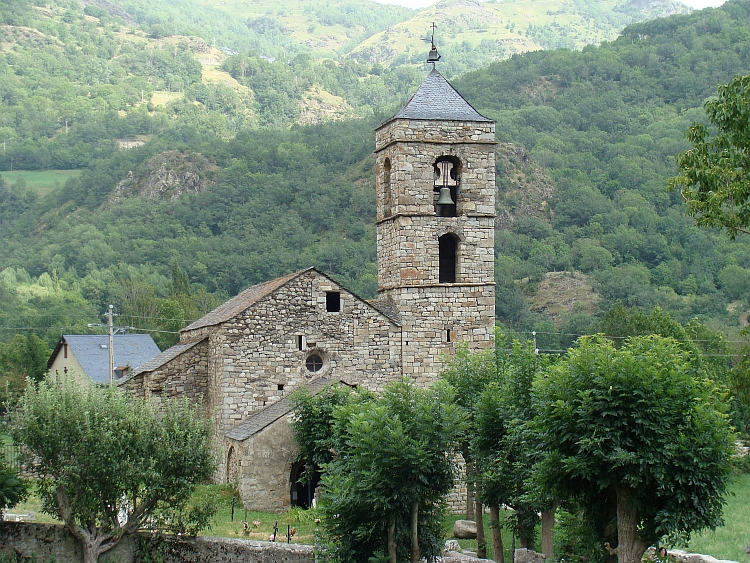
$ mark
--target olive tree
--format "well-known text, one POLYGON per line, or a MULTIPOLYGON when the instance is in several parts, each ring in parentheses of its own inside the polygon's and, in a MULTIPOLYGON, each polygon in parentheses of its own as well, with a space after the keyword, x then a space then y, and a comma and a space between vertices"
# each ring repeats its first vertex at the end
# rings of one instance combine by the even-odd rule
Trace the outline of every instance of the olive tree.
MULTIPOLYGON (((115 547, 123 536, 137 532, 151 516, 161 510, 172 511, 185 507, 196 485, 209 479, 215 469, 215 458, 210 441, 212 429, 210 421, 196 412, 186 401, 168 401, 158 409, 142 400, 124 394, 115 388, 78 384, 69 378, 63 383, 46 382, 30 383, 13 415, 12 436, 24 449, 27 467, 39 476, 38 487, 44 513, 61 518, 66 529, 82 544, 84 563, 96 563, 99 556, 115 547)), ((205 511, 192 529, 207 524, 205 511)))
POLYGON ((728 420, 725 390, 695 371, 694 358, 673 339, 653 335, 632 337, 619 350, 608 340, 599 336, 581 338, 575 348, 534 382, 533 395, 538 414, 533 423, 546 453, 538 462, 536 475, 540 483, 568 508, 582 506, 591 513, 608 501, 615 508, 618 546, 604 546, 623 563, 638 563, 646 547, 662 538, 671 539, 719 526, 731 467, 733 432, 728 420))

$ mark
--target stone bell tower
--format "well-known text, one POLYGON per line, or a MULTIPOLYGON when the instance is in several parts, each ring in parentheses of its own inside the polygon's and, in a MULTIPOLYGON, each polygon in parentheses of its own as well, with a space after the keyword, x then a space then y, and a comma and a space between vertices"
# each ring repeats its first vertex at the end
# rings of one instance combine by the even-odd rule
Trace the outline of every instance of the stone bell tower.
POLYGON ((378 289, 381 299, 391 299, 399 312, 402 324, 402 372, 424 384, 432 382, 441 370, 441 356, 452 353, 457 342, 464 342, 474 351, 491 346, 494 327, 494 240, 495 196, 494 121, 481 116, 434 68, 402 110, 376 130, 378 289))

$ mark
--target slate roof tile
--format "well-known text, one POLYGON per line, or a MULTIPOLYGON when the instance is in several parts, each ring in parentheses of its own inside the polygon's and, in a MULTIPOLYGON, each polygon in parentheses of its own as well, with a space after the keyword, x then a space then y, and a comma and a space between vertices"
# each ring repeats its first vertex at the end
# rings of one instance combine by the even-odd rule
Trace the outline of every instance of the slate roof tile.
MULTIPOLYGON (((109 371, 108 367, 109 359, 109 335, 63 335, 48 362, 49 369, 65 343, 67 343, 69 350, 77 360, 88 377, 96 382, 105 384, 109 382, 109 371)), ((160 350, 149 334, 115 334, 114 339, 114 367, 127 366, 136 369, 161 353, 160 350)))
MULTIPOLYGON (((247 419, 225 432, 225 437, 240 441, 248 438, 256 434, 292 411, 291 401, 286 397, 253 413, 247 419)), ((316 395, 328 386, 334 383, 334 381, 326 378, 320 378, 311 382, 306 386, 308 391, 312 395, 316 395)))
POLYGON ((493 121, 478 113, 453 87, 438 71, 433 69, 401 111, 388 121, 395 119, 442 120, 488 122, 493 121))

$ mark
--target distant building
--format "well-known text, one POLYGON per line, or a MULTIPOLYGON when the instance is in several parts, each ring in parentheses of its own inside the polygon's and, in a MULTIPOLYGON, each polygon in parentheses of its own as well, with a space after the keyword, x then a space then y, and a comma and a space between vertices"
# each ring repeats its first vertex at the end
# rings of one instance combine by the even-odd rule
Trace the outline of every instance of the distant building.
MULTIPOLYGON (((109 384, 109 335, 62 335, 46 365, 52 378, 73 374, 85 381, 84 376, 90 381, 101 384, 109 384)), ((114 336, 114 362, 116 379, 123 377, 136 368, 146 363, 159 354, 160 350, 150 335, 138 334, 119 334, 114 336)))

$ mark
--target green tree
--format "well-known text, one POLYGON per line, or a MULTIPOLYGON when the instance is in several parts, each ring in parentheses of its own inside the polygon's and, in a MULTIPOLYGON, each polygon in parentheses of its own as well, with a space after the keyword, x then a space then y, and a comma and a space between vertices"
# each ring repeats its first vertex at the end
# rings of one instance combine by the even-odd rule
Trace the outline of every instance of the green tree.
MULTIPOLYGON (((538 513, 551 508, 551 502, 540 495, 535 499, 529 486, 535 451, 528 424, 534 417, 531 395, 532 381, 549 365, 549 357, 536 353, 531 343, 522 343, 516 340, 509 344, 505 338, 498 338, 496 348, 497 379, 486 386, 477 399, 477 433, 473 445, 473 450, 479 471, 480 488, 483 501, 490 506, 494 532, 499 523, 499 506, 506 505, 513 509, 513 527, 522 547, 534 549, 535 528, 539 522, 538 513)), ((502 561, 495 552, 495 561, 502 561)), ((494 546, 496 551, 502 544, 494 546)), ((551 556, 550 550, 545 555, 551 556)))
POLYGON ((677 155, 679 174, 669 180, 670 189, 680 189, 689 214, 694 217, 699 225, 724 229, 732 239, 739 233, 749 233, 750 222, 750 75, 736 76, 726 84, 718 86, 718 96, 705 102, 704 107, 710 125, 717 128, 713 135, 705 124, 695 122, 688 130, 686 136, 693 147, 677 155))
POLYGON ((725 392, 708 379, 694 376, 691 356, 673 339, 652 335, 632 338, 618 350, 610 341, 598 336, 581 338, 578 345, 534 383, 533 394, 538 414, 534 426, 542 441, 546 453, 537 465, 539 482, 568 508, 582 507, 588 517, 604 513, 607 502, 616 509, 617 547, 613 550, 605 544, 610 554, 616 553, 619 563, 638 563, 646 547, 663 538, 672 539, 719 526, 731 469, 733 433, 726 414, 725 392))
POLYGON ((208 479, 215 469, 215 458, 210 441, 212 427, 210 421, 185 402, 166 402, 160 410, 139 399, 130 397, 111 387, 80 386, 70 382, 30 384, 13 415, 12 436, 24 449, 29 467, 40 477, 38 485, 44 512, 60 518, 69 532, 81 543, 84 563, 96 563, 100 555, 114 548, 123 536, 135 533, 150 516, 162 510, 175 510, 185 507, 196 485, 208 479))
POLYGON ((27 485, 19 479, 17 473, 10 467, 6 464, 4 460, 0 459, 0 520, 1 522, 4 510, 11 508, 26 498, 27 494, 27 485))
POLYGON ((404 561, 418 562, 422 556, 428 559, 440 554, 445 498, 453 484, 454 470, 453 453, 456 433, 460 425, 458 411, 452 405, 451 393, 447 386, 438 384, 429 389, 419 389, 404 380, 388 384, 380 398, 348 403, 336 409, 334 427, 336 436, 333 461, 325 466, 322 481, 321 505, 324 552, 330 561, 366 563, 376 556, 393 563, 404 561))

